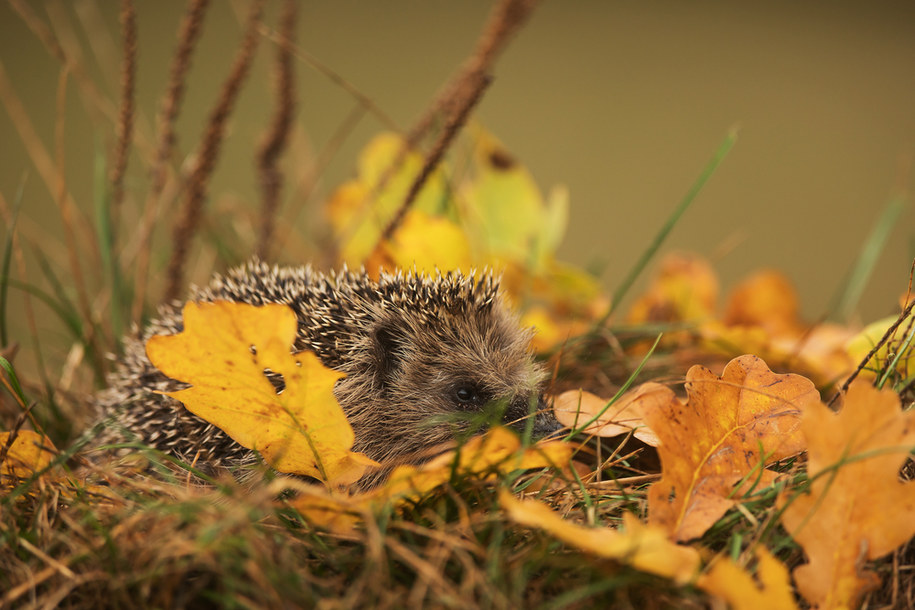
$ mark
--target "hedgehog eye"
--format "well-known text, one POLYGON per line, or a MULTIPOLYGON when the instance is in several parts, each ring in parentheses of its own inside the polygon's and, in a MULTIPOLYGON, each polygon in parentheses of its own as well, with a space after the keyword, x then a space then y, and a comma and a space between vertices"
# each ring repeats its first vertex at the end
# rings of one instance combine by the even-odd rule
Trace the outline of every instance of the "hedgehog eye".
POLYGON ((470 404, 479 402, 479 393, 475 387, 468 385, 461 385, 455 391, 455 395, 459 403, 470 404))

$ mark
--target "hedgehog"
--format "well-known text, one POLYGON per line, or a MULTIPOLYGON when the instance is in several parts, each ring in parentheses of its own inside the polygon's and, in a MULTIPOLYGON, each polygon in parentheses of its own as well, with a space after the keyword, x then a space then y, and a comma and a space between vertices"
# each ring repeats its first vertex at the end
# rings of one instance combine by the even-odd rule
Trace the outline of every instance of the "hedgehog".
MULTIPOLYGON (((297 334, 292 351, 311 350, 324 365, 346 374, 335 384, 334 393, 355 432, 354 448, 383 465, 359 483, 368 488, 383 480, 393 464, 420 463, 454 439, 455 433, 472 426, 472 414, 496 412, 507 426, 532 429, 535 436, 546 436, 560 427, 545 407, 540 389, 545 373, 530 351, 531 329, 523 329, 507 305, 496 275, 438 271, 434 276, 412 271, 382 272, 376 281, 363 270, 322 273, 309 266, 291 267, 270 266, 255 258, 245 264, 213 278, 205 288, 191 288, 189 300, 200 302, 223 300, 259 305, 276 302, 290 306, 297 316, 297 334)), ((106 444, 135 440, 178 458, 211 475, 224 468, 237 473, 260 460, 256 453, 235 443, 225 432, 185 409, 178 401, 162 394, 187 387, 156 370, 145 353, 145 344, 150 336, 182 332, 181 302, 165 304, 144 332, 125 339, 124 352, 106 390, 97 397, 96 406, 108 423, 101 439, 106 444)), ((271 378, 279 392, 283 380, 271 378)))

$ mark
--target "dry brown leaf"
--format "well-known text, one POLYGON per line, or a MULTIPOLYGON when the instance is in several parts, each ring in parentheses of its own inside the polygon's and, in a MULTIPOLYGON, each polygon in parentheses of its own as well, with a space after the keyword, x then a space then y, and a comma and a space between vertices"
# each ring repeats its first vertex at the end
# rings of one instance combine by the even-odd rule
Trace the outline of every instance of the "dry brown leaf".
POLYGON ((688 583, 696 577, 700 562, 699 552, 692 548, 678 545, 670 541, 665 529, 641 523, 635 515, 627 512, 623 514, 623 529, 619 530, 603 527, 588 527, 570 522, 541 502, 532 500, 519 500, 504 490, 500 495, 500 502, 510 518, 517 523, 529 527, 543 529, 568 544, 600 557, 610 558, 645 572, 669 578, 680 584, 688 583))
POLYGON ((169 377, 191 384, 190 388, 167 394, 182 402, 191 411, 217 426, 244 447, 258 450, 271 466, 282 472, 306 475, 334 485, 345 485, 358 480, 367 468, 376 464, 364 455, 350 451, 354 441, 353 431, 333 393, 334 384, 342 375, 323 366, 313 353, 290 353, 297 331, 296 315, 288 306, 275 304, 260 306, 229 302, 191 303, 183 309, 184 331, 176 335, 151 337, 147 344, 147 352, 151 362, 169 377), (282 375, 285 388, 278 394, 264 371, 282 375))
POLYGON ((764 362, 755 356, 745 355, 730 361, 720 378, 704 367, 694 365, 686 375, 687 405, 676 399, 666 404, 646 404, 643 413, 646 421, 662 441, 658 449, 662 465, 662 478, 648 489, 649 522, 666 528, 675 540, 682 541, 700 536, 745 494, 754 485, 758 488, 768 486, 776 476, 762 466, 796 454, 805 448, 799 428, 801 409, 820 400, 812 381, 797 375, 778 375, 770 371, 764 362))
POLYGON ((809 563, 794 569, 794 577, 799 590, 810 603, 819 608, 851 608, 862 594, 879 584, 877 574, 864 568, 863 562, 889 553, 915 535, 915 482, 900 483, 899 472, 915 443, 915 411, 901 412, 899 397, 893 392, 876 390, 863 380, 857 380, 849 389, 840 412, 835 414, 820 402, 805 408, 801 429, 808 443, 808 473, 811 480, 810 491, 793 498, 782 494, 777 505, 785 508, 781 519, 789 533, 804 547, 809 563))
POLYGON ((660 384, 649 382, 640 386, 624 395, 612 405, 605 409, 609 400, 581 390, 571 390, 563 393, 555 398, 553 407, 556 418, 564 426, 574 429, 581 427, 599 414, 601 415, 582 432, 603 437, 613 437, 631 433, 641 441, 651 446, 657 446, 659 442, 657 435, 646 425, 642 416, 643 405, 649 402, 665 404, 671 400, 676 400, 674 393, 668 388, 660 384))
POLYGON ((735 610, 792 610, 797 608, 790 582, 787 568, 764 547, 758 547, 756 554, 758 562, 756 580, 745 570, 729 559, 723 559, 714 564, 708 572, 700 577, 697 583, 698 587, 723 599, 735 610))

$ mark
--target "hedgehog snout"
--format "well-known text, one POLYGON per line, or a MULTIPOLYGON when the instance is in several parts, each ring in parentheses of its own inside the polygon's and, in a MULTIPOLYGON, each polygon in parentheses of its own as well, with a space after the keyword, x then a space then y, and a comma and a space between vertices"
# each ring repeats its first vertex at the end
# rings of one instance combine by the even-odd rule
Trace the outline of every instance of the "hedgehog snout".
POLYGON ((534 438, 548 437, 562 428, 561 424, 557 421, 542 394, 537 393, 536 398, 536 410, 532 410, 534 397, 522 395, 515 397, 510 403, 505 415, 505 421, 512 427, 520 431, 524 431, 530 418, 533 418, 533 425, 532 434, 534 438))

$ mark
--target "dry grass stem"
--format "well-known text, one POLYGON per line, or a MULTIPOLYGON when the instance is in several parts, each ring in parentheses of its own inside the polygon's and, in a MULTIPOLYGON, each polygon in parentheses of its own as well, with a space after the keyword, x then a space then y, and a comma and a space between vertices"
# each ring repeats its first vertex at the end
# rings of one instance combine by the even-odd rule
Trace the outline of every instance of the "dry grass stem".
MULTIPOLYGON (((59 188, 61 183, 55 163, 35 129, 28 113, 13 89, 2 61, 0 61, 0 99, 20 137, 25 149, 49 193, 55 201, 59 201, 59 188)), ((64 193, 66 203, 74 210, 77 206, 70 193, 64 193)), ((82 223, 82 228, 90 237, 92 229, 86 223, 82 223)))
POLYGON ((477 104, 491 81, 488 76, 480 75, 472 87, 472 94, 463 98, 460 105, 455 106, 437 140, 427 156, 420 172, 412 184, 403 202, 382 233, 380 241, 385 241, 390 239, 400 224, 425 183, 440 162, 451 143, 466 121, 471 111, 477 104))
POLYGON ((167 270, 165 300, 176 300, 184 292, 186 262, 190 251, 191 242, 198 229, 207 192, 207 185, 215 165, 223 139, 227 120, 232 110, 241 86, 245 79, 258 41, 257 33, 265 0, 255 0, 251 6, 246 24, 244 37, 238 49, 229 75, 223 86, 216 104, 211 113, 203 139, 196 155, 194 167, 188 180, 185 199, 172 230, 172 251, 167 270))
POLYGON ((493 65, 512 37, 528 19, 536 6, 537 0, 501 0, 494 8, 490 14, 472 53, 459 70, 437 95, 426 111, 414 125, 408 134, 407 139, 410 148, 415 148, 428 132, 439 116, 448 116, 451 107, 463 105, 467 97, 473 96, 476 84, 483 76, 492 72, 493 65))
POLYGON ((889 341, 901 324, 912 316, 913 309, 915 309, 915 300, 911 300, 896 320, 886 331, 881 338, 873 347, 862 360, 851 375, 845 381, 840 388, 836 391, 827 404, 827 406, 832 406, 840 395, 845 394, 851 384, 861 371, 865 369, 867 365, 875 354, 889 341))
POLYGON ((303 49, 289 41, 285 40, 281 34, 273 31, 262 24, 259 29, 260 33, 278 45, 287 47, 294 57, 310 66, 326 77, 349 94, 387 129, 400 133, 402 129, 393 118, 385 112, 369 97, 342 76, 303 49))
POLYGON ((262 204, 260 216, 260 228, 256 251, 257 255, 263 259, 268 257, 274 234, 280 194, 282 186, 282 176, 277 166, 277 160, 286 148, 295 109, 294 68, 290 50, 294 43, 297 6, 295 0, 285 0, 280 21, 280 36, 284 43, 276 46, 276 106, 271 125, 258 154, 258 163, 262 192, 262 204))
MULTIPOLYGON (((59 80, 56 110, 55 133, 56 178, 57 182, 55 198, 63 225, 71 273, 77 296, 77 303, 84 320, 91 323, 85 325, 87 342, 94 345, 96 340, 92 330, 93 326, 90 321, 94 319, 88 296, 88 291, 79 256, 80 251, 75 232, 77 207, 68 192, 65 173, 65 113, 68 68, 62 67, 59 80)), ((98 243, 92 237, 87 243, 92 244, 98 243)))
POLYGON ((123 55, 121 73, 121 103, 116 132, 117 142, 111 170, 112 200, 112 226, 115 230, 124 196, 124 176, 126 171, 132 138, 135 109, 135 92, 137 41, 136 15, 132 0, 121 0, 121 22, 123 33, 123 55))
POLYGON ((51 30, 32 10, 28 3, 23 0, 8 0, 9 4, 18 15, 54 58, 71 70, 79 86, 80 91, 87 103, 87 108, 92 112, 96 112, 114 121, 116 114, 116 110, 112 102, 103 95, 82 65, 72 59, 66 52, 51 30))
MULTIPOLYGON (((448 132, 457 116, 473 107, 478 101, 482 84, 488 79, 496 60, 513 36, 528 19, 536 4, 536 0, 502 0, 495 7, 489 16, 471 54, 458 71, 435 97, 425 112, 406 135, 405 145, 366 198, 365 205, 369 205, 384 188, 390 178, 402 165, 408 151, 415 150, 438 118, 443 116, 445 121, 443 132, 448 132)), ((412 203, 405 202, 385 230, 383 239, 391 235, 412 203)), ((416 197, 414 193, 407 196, 407 202, 416 197)), ((434 144, 433 151, 441 143, 441 138, 434 144)))
POLYGON ((150 190, 143 207, 143 216, 141 222, 135 275, 133 319, 140 320, 145 303, 152 244, 152 236, 162 201, 168 174, 168 167, 176 139, 175 124, 184 95, 187 74, 191 64, 191 56, 199 40, 203 21, 210 0, 190 0, 179 28, 176 49, 169 68, 169 78, 158 116, 158 133, 155 159, 152 166, 150 190))

